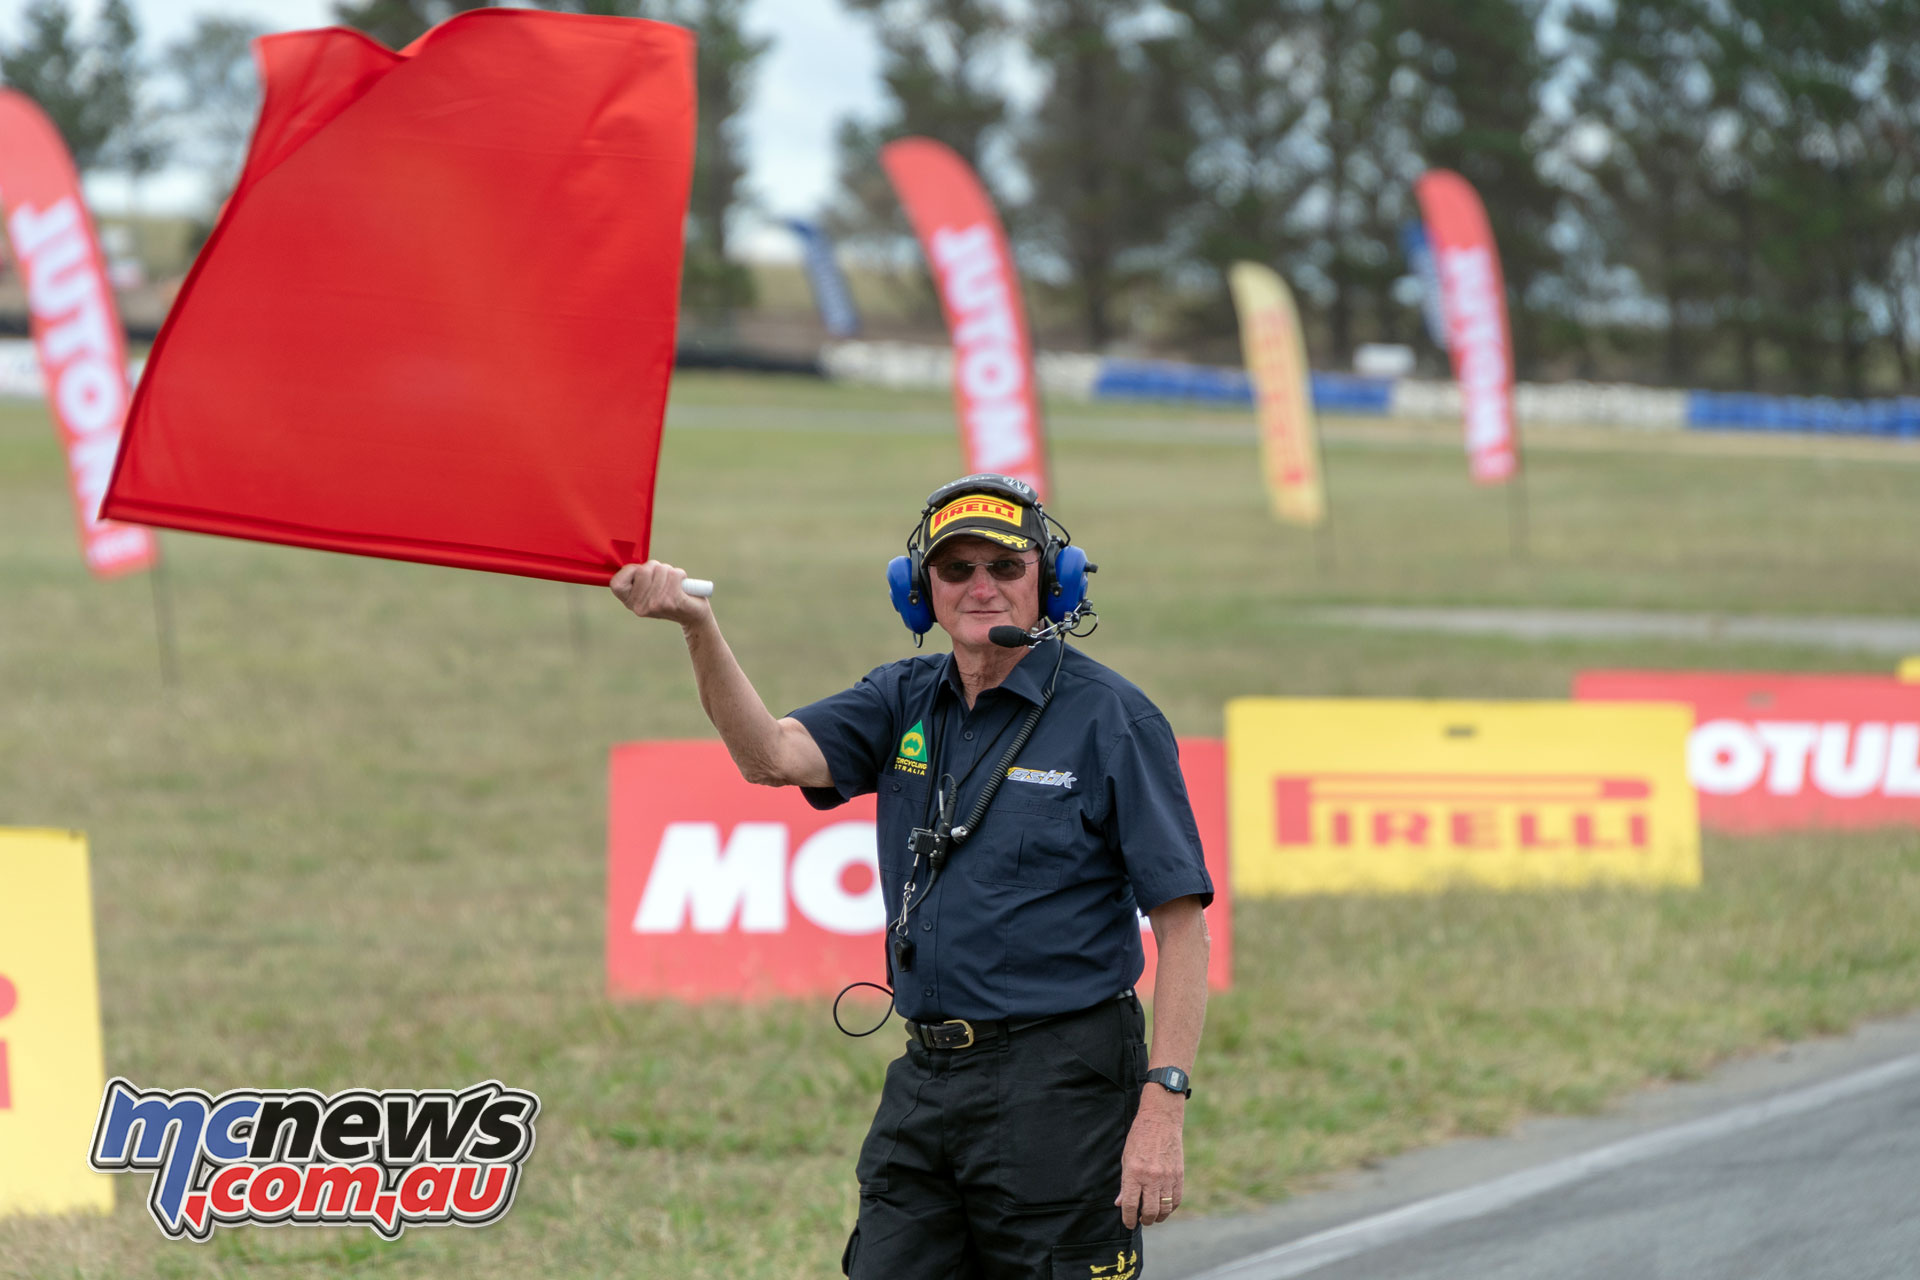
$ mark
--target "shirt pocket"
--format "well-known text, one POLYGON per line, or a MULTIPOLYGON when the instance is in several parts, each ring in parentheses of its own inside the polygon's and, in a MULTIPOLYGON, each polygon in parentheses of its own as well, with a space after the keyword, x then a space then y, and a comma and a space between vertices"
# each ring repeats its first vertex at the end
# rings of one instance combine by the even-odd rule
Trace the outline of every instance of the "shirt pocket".
POLYGON ((916 826, 925 807, 930 785, 925 777, 899 771, 889 771, 882 774, 876 791, 881 797, 903 806, 903 811, 908 812, 916 826))
MULTIPOLYGON (((1062 882, 1076 855, 1075 845, 1082 837, 1077 806, 1041 799, 1003 795, 997 796, 982 834, 983 856, 976 857, 969 872, 972 878, 986 882, 1052 889, 1062 882)), ((973 849, 964 847, 955 859, 964 859, 973 849)))
POLYGON ((878 862, 886 875, 903 878, 911 872, 912 858, 906 847, 910 832, 924 822, 932 824, 929 800, 931 785, 925 777, 902 773, 883 774, 879 788, 876 834, 878 862))

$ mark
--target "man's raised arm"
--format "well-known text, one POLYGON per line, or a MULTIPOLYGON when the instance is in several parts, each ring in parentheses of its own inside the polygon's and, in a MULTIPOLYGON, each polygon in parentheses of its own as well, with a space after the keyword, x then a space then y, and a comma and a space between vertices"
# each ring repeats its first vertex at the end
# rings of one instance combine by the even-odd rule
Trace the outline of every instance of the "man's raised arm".
POLYGON ((703 709, 720 734, 743 778, 758 785, 831 786, 833 781, 824 756, 806 728, 792 717, 774 719, 727 645, 707 600, 689 595, 681 588, 686 572, 660 561, 625 565, 608 584, 615 595, 638 617, 670 620, 680 624, 689 652, 703 709))

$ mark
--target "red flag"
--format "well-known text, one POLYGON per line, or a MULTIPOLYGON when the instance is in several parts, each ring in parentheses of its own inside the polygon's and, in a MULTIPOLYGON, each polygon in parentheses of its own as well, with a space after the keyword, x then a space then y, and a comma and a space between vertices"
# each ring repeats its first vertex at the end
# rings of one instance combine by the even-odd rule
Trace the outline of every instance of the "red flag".
POLYGON ((1482 201, 1463 177, 1448 170, 1428 170, 1415 184, 1441 284, 1441 299, 1455 374, 1461 388, 1470 468, 1474 481, 1499 484, 1515 476, 1519 466, 1513 416, 1513 363, 1503 278, 1497 251, 1482 201))
POLYGON ((27 287, 31 324, 51 410, 67 452, 70 481, 85 557, 95 576, 112 577, 150 567, 159 553, 149 530, 101 519, 100 508, 120 445, 129 397, 123 330, 70 154, 50 120, 33 101, 12 90, 0 90, 0 196, 4 197, 10 243, 27 287))
POLYGON ((617 18, 482 9, 452 18, 398 54, 340 28, 266 37, 256 46, 266 88, 262 114, 240 183, 163 329, 137 395, 106 511, 152 524, 331 550, 601 584, 623 563, 647 557, 660 426, 673 359, 683 224, 691 175, 694 110, 691 34, 675 26, 617 18))
POLYGON ((883 146, 880 159, 913 225, 939 285, 945 317, 953 344, 956 407, 967 471, 1005 473, 1027 482, 1046 500, 1047 468, 1026 318, 1017 275, 1005 233, 990 200, 966 162, 944 144, 915 136, 883 146))

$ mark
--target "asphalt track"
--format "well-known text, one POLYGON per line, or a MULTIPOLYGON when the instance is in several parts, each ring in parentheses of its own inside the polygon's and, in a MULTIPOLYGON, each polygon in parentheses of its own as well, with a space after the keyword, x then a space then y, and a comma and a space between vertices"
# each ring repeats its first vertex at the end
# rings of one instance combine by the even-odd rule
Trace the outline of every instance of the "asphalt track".
POLYGON ((1900 655, 1920 654, 1920 621, 1885 617, 1728 615, 1650 611, 1519 608, 1355 606, 1313 610, 1307 616, 1315 622, 1366 629, 1431 633, 1489 635, 1528 640, 1654 638, 1708 643, 1777 643, 1838 650, 1900 655))
POLYGON ((1601 1118, 1536 1120, 1510 1138, 1454 1143, 1410 1154, 1259 1214, 1238 1218, 1177 1222, 1149 1230, 1144 1280, 1362 1280, 1613 1280, 1765 1280, 1874 1280, 1920 1276, 1920 1016, 1868 1025, 1849 1037, 1794 1047, 1734 1064, 1702 1082, 1642 1092, 1601 1118))

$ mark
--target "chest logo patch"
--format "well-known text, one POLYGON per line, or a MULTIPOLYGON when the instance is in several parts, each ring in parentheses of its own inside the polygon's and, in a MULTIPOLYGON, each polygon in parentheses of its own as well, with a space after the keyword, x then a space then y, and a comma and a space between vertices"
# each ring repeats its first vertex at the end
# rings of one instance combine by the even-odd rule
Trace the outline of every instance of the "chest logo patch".
POLYGON ((1066 788, 1072 788, 1077 780, 1076 775, 1068 771, 1034 769, 1018 767, 1008 769, 1007 777, 1009 781, 1066 788))
POLYGON ((898 745, 894 766, 896 770, 919 775, 925 775, 929 757, 923 722, 918 720, 902 737, 898 745))

